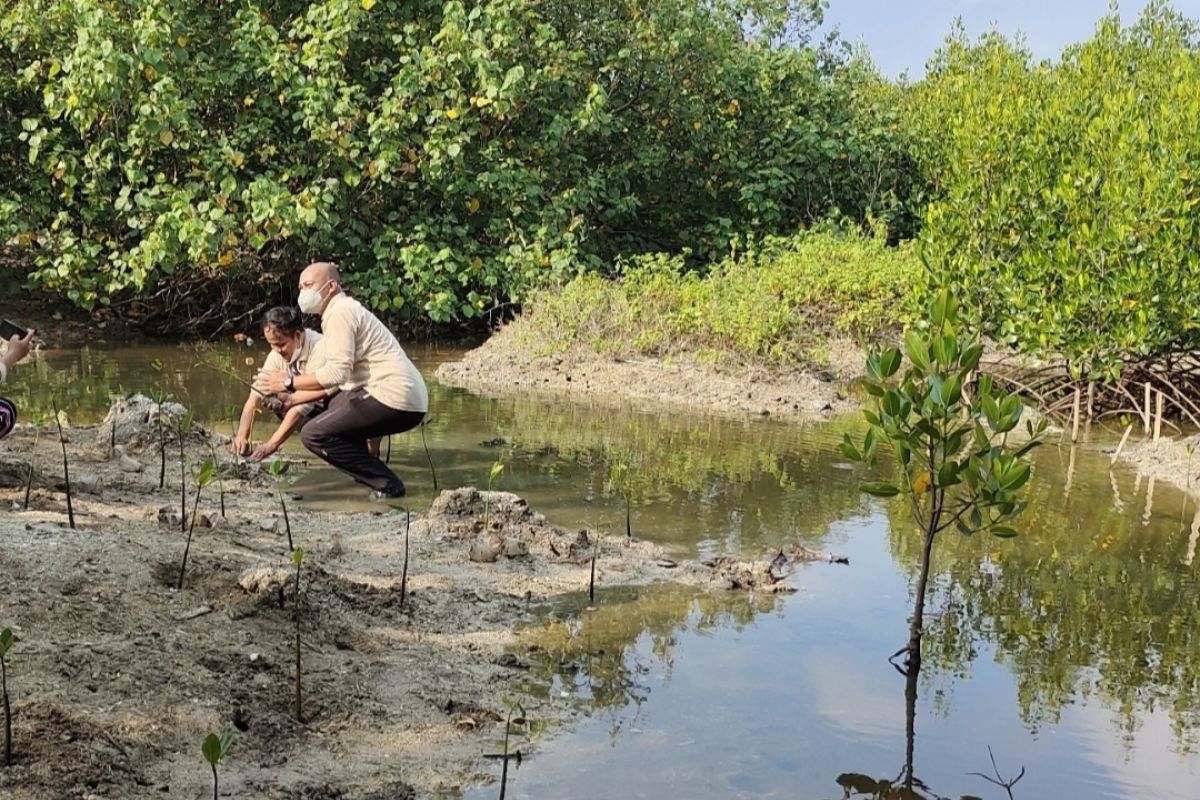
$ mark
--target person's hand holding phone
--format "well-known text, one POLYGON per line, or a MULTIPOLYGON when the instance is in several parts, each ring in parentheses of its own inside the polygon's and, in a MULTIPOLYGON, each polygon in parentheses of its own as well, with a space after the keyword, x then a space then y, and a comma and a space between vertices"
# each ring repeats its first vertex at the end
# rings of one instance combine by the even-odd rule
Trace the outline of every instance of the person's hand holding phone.
POLYGON ((33 329, 24 329, 7 320, 0 320, 0 334, 8 343, 8 348, 5 358, 6 363, 11 366, 25 357, 30 352, 35 332, 33 329))

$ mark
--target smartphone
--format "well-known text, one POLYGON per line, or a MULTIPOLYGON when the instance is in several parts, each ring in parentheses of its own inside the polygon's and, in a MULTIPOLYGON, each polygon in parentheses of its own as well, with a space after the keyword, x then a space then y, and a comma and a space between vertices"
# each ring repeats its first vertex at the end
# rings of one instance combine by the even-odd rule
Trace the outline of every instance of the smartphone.
POLYGON ((23 339, 27 335, 28 331, 24 329, 8 320, 0 320, 0 338, 7 342, 15 336, 23 339))

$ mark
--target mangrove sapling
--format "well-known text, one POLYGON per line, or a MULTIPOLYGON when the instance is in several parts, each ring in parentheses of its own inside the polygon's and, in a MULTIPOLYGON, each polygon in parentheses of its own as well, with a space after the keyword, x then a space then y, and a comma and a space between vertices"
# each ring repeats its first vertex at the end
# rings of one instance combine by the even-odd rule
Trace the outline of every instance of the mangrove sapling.
POLYGON ((504 466, 502 462, 498 461, 491 466, 488 483, 487 493, 485 496, 485 502, 483 530, 486 532, 490 529, 490 498, 494 479, 503 472, 504 466))
POLYGON ((596 534, 593 544, 593 550, 591 558, 589 585, 589 607, 594 609, 595 605, 594 594, 595 596, 595 584, 596 564, 600 540, 599 536, 596 534))
POLYGON ((9 695, 7 691, 6 656, 10 648, 17 640, 10 628, 4 628, 0 633, 0 698, 3 704, 4 726, 4 763, 6 767, 11 765, 12 755, 11 712, 9 695))
POLYGON ((53 400, 52 406, 59 437, 60 446, 62 451, 69 527, 75 529, 75 520, 73 510, 72 490, 70 478, 65 436, 63 432, 62 415, 57 406, 57 401, 53 400))
POLYGON ((296 568, 296 578, 294 615, 295 623, 295 689, 294 706, 296 721, 304 723, 302 711, 302 673, 301 650, 301 618, 300 614, 301 592, 301 568, 304 557, 304 552, 302 548, 296 548, 292 554, 292 560, 296 568))
POLYGON ((196 477, 197 487, 192 512, 187 529, 187 537, 176 589, 182 591, 188 556, 198 513, 198 504, 202 489, 212 481, 214 470, 214 462, 211 457, 202 464, 196 477))
MULTIPOLYGON (((431 420, 426 419, 421 422, 420 426, 423 448, 427 458, 431 474, 433 489, 435 495, 438 491, 438 482, 436 472, 429 448, 427 443, 425 431, 426 427, 431 424, 431 420)), ((389 440, 389 449, 390 447, 390 438, 389 440)))
POLYGON ((37 448, 40 438, 40 432, 45 423, 45 416, 42 412, 34 415, 32 421, 34 425, 34 439, 30 454, 24 497, 23 506, 24 510, 28 510, 30 501, 32 483, 34 472, 37 448))
POLYGON ((180 420, 177 431, 179 441, 181 486, 180 490, 181 496, 181 532, 187 531, 186 498, 186 455, 185 450, 186 438, 192 427, 193 415, 187 412, 180 420))
POLYGON ((225 491, 223 483, 223 470, 220 466, 215 446, 210 435, 208 439, 208 443, 210 451, 210 457, 215 466, 214 473, 218 484, 220 513, 222 517, 226 517, 225 495, 225 491))
POLYGON ((631 511, 632 501, 631 475, 633 468, 630 463, 623 461, 619 461, 612 464, 609 474, 609 482, 611 486, 624 501, 625 507, 625 516, 626 542, 627 546, 632 543, 631 511))
MULTIPOLYGON (((166 430, 164 422, 164 406, 171 395, 159 387, 155 387, 151 393, 151 398, 155 404, 156 414, 156 424, 159 442, 160 462, 159 489, 165 489, 166 439, 166 430)), ((154 359, 151 363, 152 368, 159 372, 165 367, 160 359, 154 359)))
POLYGON ((510 759, 515 758, 520 764, 521 754, 518 750, 515 755, 510 755, 510 738, 514 721, 513 714, 519 711, 519 715, 515 721, 520 725, 525 723, 525 711, 519 702, 505 699, 504 703, 508 708, 508 713, 505 722, 505 727, 503 743, 501 784, 499 800, 504 800, 506 793, 508 766, 510 759))
POLYGON ((283 488, 279 488, 285 479, 284 476, 288 468, 288 464, 278 457, 271 461, 268 467, 269 474, 276 480, 277 486, 277 493, 282 511, 286 531, 289 550, 294 552, 296 549, 293 543, 290 521, 282 489, 283 488))
POLYGON ((202 743, 202 754, 211 767, 213 778, 213 800, 218 800, 218 775, 217 766, 230 749, 234 735, 232 729, 227 728, 222 734, 209 733, 202 743))
POLYGON ((1016 496, 1032 474, 1027 454, 1041 442, 1046 422, 1026 423, 1027 440, 1014 450, 1007 445, 1008 434, 1016 428, 1024 411, 1020 398, 997 387, 989 374, 981 376, 969 397, 962 389, 978 366, 984 348, 976 342, 968 343, 961 338, 955 300, 943 289, 930 304, 928 327, 910 327, 904 339, 910 365, 898 381, 893 380, 901 365, 901 353, 896 347, 873 353, 867 359, 867 377, 863 386, 873 400, 864 413, 869 428, 859 447, 846 434, 840 450, 851 461, 873 463, 879 441, 888 444, 894 456, 897 481, 865 483, 862 490, 882 498, 904 494, 922 537, 922 555, 907 645, 892 656, 906 655, 905 674, 919 671, 925 598, 935 537, 950 526, 967 536, 982 530, 1003 538, 1017 535, 1009 525, 1029 504, 1016 496))
POLYGON ((406 603, 407 586, 407 576, 409 561, 410 529, 411 529, 411 513, 409 509, 402 505, 394 505, 393 509, 404 511, 406 520, 404 542, 404 553, 400 586, 400 594, 399 607, 402 611, 406 603))

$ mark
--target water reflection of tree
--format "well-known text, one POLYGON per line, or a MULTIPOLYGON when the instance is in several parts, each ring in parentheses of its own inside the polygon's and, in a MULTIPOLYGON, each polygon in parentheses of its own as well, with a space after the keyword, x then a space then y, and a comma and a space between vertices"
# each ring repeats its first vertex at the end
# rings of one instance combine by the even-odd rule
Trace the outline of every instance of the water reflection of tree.
MULTIPOLYGON (((1024 535, 1007 543, 984 537, 947 540, 930 606, 935 612, 926 628, 928 680, 967 673, 982 645, 990 645, 1015 676, 1022 719, 1033 729, 1058 722, 1064 708, 1080 697, 1095 696, 1114 712, 1130 744, 1143 716, 1159 709, 1168 712, 1180 749, 1191 752, 1200 744, 1200 611, 1192 600, 1197 581, 1194 567, 1187 563, 1191 523, 1183 497, 1158 491, 1159 516, 1147 512, 1147 496, 1129 488, 1135 478, 1114 476, 1113 482, 1123 484, 1115 496, 1103 490, 1110 481, 1102 470, 1083 485, 1076 473, 1074 490, 1065 494, 1051 451, 1030 489, 1031 505, 1023 520, 1024 535)), ((912 538, 904 535, 902 509, 893 518, 891 546, 899 561, 914 569, 918 555, 912 538)))
POLYGON ((612 712, 614 737, 628 721, 622 719, 620 713, 632 707, 635 717, 651 691, 650 676, 656 664, 668 677, 673 667, 674 649, 680 633, 689 630, 700 632, 728 628, 743 630, 758 614, 775 608, 776 596, 712 595, 679 585, 613 589, 598 593, 596 610, 583 612, 581 603, 558 612, 559 616, 543 626, 522 632, 519 646, 527 652, 533 680, 526 689, 539 695, 564 690, 581 699, 591 711, 612 712))
MULTIPOLYGON (((680 524, 655 532, 656 540, 694 541, 698 510, 706 527, 729 530, 729 550, 743 545, 777 547, 783 538, 821 540, 832 523, 866 507, 855 476, 833 466, 843 460, 835 445, 843 429, 859 425, 857 419, 828 423, 815 438, 802 437, 795 427, 686 414, 648 414, 624 410, 616 412, 526 398, 505 400, 506 415, 496 425, 498 431, 523 452, 551 451, 586 468, 587 473, 578 491, 586 497, 605 498, 623 519, 625 494, 636 510, 654 504, 657 515, 678 514, 680 524), (762 513, 770 514, 769 530, 758 534, 762 513)), ((531 468, 553 470, 553 463, 530 462, 531 468)))
POLYGON ((257 365, 264 359, 265 349, 224 343, 200 347, 177 345, 122 347, 82 347, 69 352, 57 352, 28 361, 15 370, 4 390, 26 419, 37 413, 51 414, 52 401, 56 401, 74 423, 93 423, 103 418, 114 400, 136 392, 150 395, 153 390, 160 389, 188 405, 202 420, 215 420, 221 417, 226 406, 244 399, 246 389, 228 375, 233 374, 249 377, 254 369, 244 363, 248 357, 257 365), (161 369, 153 369, 153 362, 161 362, 161 369))

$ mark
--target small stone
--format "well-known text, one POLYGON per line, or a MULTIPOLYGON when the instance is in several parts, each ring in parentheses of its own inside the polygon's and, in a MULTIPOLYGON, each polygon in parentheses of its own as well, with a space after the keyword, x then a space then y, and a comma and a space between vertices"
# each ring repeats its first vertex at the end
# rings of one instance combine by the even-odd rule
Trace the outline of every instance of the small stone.
POLYGON ((505 539, 504 546, 504 555, 509 558, 515 558, 529 555, 528 544, 522 540, 513 538, 505 539))
POLYGON ((491 563, 497 561, 501 549, 498 543, 489 538, 476 538, 470 546, 468 555, 471 561, 481 563, 491 563))
POLYGON ((267 565, 261 565, 245 569, 239 577, 239 584, 247 593, 256 594, 267 592, 273 592, 289 586, 294 580, 293 572, 287 568, 267 565))

